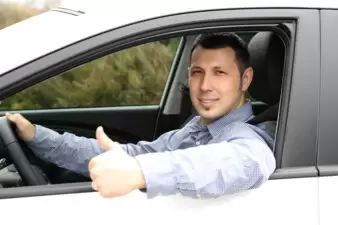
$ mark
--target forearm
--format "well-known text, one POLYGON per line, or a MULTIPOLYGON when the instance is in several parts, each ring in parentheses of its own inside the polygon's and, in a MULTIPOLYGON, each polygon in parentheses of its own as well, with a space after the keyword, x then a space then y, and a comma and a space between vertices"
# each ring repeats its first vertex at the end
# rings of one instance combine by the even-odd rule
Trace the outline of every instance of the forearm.
POLYGON ((135 144, 131 143, 121 144, 122 149, 126 152, 127 152, 128 155, 133 156, 137 156, 137 155, 149 153, 156 152, 155 149, 152 148, 150 142, 142 141, 139 142, 135 144))
POLYGON ((60 134, 50 129, 37 125, 35 127, 35 135, 32 141, 28 142, 28 145, 37 156, 43 159, 53 163, 59 166, 84 175, 89 177, 88 166, 89 160, 95 156, 100 154, 105 151, 99 146, 98 142, 94 139, 87 138, 83 137, 79 137, 73 134, 67 133, 60 134))
POLYGON ((257 140, 250 140, 240 143, 229 143, 225 142, 217 144, 212 144, 205 146, 200 146, 183 150, 179 150, 171 152, 156 153, 145 155, 141 155, 136 157, 140 164, 144 174, 148 197, 153 197, 157 195, 169 195, 179 193, 185 196, 194 197, 216 197, 258 187, 269 178, 275 168, 275 161, 272 153, 265 143, 257 140))
POLYGON ((177 131, 178 130, 174 130, 163 134, 155 140, 153 141, 140 141, 136 144, 129 143, 127 144, 122 144, 121 147, 126 151, 128 155, 133 156, 141 155, 142 154, 159 152, 170 151, 174 150, 174 146, 172 146, 173 140, 172 142, 172 137, 174 136, 177 131))

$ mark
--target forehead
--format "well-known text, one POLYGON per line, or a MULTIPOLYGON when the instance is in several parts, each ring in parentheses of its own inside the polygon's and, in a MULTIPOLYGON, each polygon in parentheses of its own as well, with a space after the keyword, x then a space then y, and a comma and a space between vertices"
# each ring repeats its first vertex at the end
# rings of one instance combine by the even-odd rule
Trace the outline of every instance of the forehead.
POLYGON ((200 46, 198 46, 192 53, 191 58, 191 62, 195 64, 196 63, 206 63, 214 61, 225 63, 228 63, 233 62, 236 58, 235 51, 230 47, 219 48, 211 49, 204 48, 200 46))

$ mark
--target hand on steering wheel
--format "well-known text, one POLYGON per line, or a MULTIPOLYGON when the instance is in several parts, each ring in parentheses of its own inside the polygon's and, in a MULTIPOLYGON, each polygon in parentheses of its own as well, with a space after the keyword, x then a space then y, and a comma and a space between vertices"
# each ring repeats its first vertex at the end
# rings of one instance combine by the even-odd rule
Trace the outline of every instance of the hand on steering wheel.
POLYGON ((2 139, 7 151, 8 155, 13 162, 22 179, 25 184, 30 186, 35 185, 43 185, 48 183, 48 181, 41 171, 39 171, 31 165, 27 157, 26 153, 23 149, 24 142, 20 140, 17 135, 13 128, 15 128, 15 124, 10 121, 5 117, 0 117, 0 138, 2 139))

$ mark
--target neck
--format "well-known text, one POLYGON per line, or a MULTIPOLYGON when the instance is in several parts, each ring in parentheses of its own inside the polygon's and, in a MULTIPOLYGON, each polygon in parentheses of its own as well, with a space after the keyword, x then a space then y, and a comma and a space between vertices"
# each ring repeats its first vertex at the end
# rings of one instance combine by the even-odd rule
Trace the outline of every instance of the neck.
POLYGON ((233 111, 243 106, 246 102, 246 100, 245 95, 242 95, 239 102, 238 102, 237 106, 233 111))

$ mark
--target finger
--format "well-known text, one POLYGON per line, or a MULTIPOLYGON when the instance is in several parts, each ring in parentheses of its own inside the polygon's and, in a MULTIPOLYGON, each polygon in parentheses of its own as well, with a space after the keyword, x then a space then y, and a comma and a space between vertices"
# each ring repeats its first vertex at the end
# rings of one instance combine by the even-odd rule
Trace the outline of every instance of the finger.
POLYGON ((88 168, 90 172, 92 171, 96 164, 96 157, 94 157, 94 158, 90 160, 88 164, 88 168))
POLYGON ((5 115, 7 117, 11 116, 12 114, 8 112, 6 112, 5 115))
POLYGON ((25 118, 20 114, 16 113, 15 114, 7 113, 6 114, 7 119, 11 120, 10 121, 15 123, 18 127, 19 128, 23 125, 25 124, 22 122, 27 122, 25 118))
POLYGON ((5 114, 6 118, 13 122, 16 122, 17 120, 17 116, 14 115, 16 114, 12 114, 7 112, 5 114))
POLYGON ((92 181, 96 181, 99 177, 101 169, 97 167, 95 167, 91 169, 90 172, 90 177, 92 181))
POLYGON ((93 182, 97 179, 97 175, 92 173, 90 173, 90 177, 93 182))
POLYGON ((102 126, 98 127, 96 133, 96 137, 101 147, 107 151, 109 151, 112 147, 113 149, 114 143, 105 133, 102 127, 100 127, 102 126))
POLYGON ((94 180, 96 181, 92 181, 91 185, 94 190, 98 192, 102 195, 102 193, 101 193, 104 188, 103 187, 102 181, 99 179, 94 180))
POLYGON ((99 189, 98 185, 93 181, 91 184, 92 188, 96 191, 100 190, 99 189))

